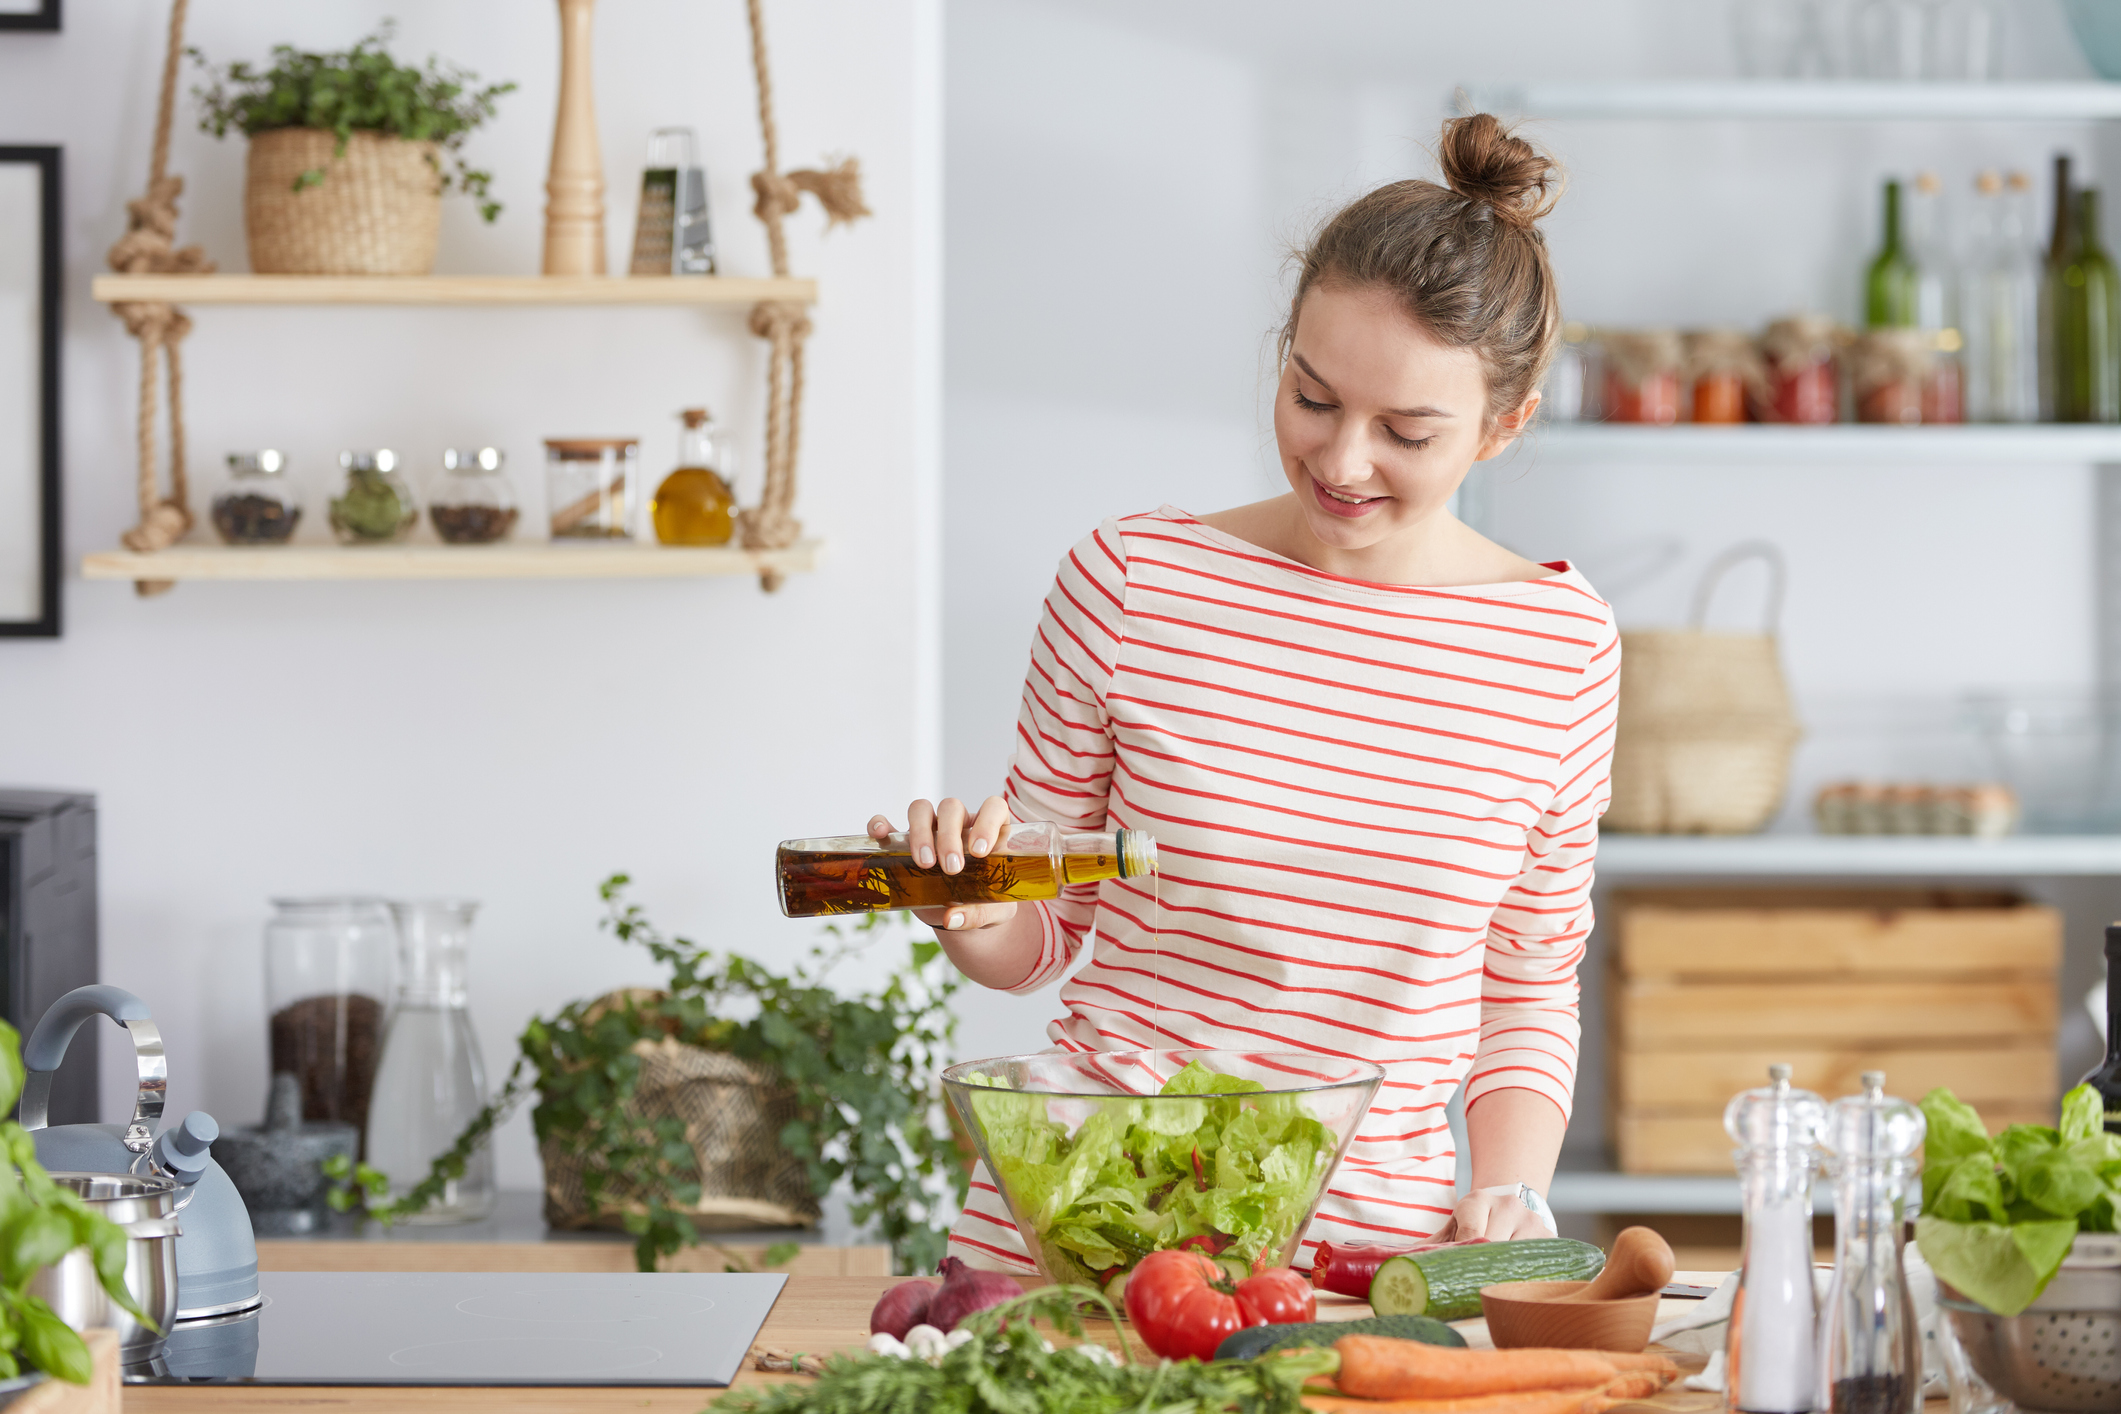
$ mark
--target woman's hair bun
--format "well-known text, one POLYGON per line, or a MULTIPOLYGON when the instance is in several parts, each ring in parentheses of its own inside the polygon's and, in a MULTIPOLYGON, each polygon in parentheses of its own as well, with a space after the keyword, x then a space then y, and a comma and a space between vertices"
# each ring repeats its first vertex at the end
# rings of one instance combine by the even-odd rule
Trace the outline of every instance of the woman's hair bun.
POLYGON ((1492 113, 1474 113, 1444 122, 1438 154, 1444 180, 1451 190, 1468 199, 1486 204, 1499 219, 1526 230, 1551 209, 1561 193, 1562 177, 1552 160, 1529 142, 1512 134, 1492 113))

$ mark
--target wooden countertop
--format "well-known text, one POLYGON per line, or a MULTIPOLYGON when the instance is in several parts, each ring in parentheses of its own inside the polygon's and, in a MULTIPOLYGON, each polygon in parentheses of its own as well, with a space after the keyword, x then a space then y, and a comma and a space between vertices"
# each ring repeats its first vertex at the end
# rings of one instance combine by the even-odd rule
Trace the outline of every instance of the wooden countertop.
MULTIPOLYGON (((471 1414, 475 1411, 523 1410, 538 1414, 602 1414, 606 1411, 639 1411, 643 1414, 697 1414, 722 1392, 696 1388, 574 1388, 126 1386, 124 1396, 126 1414, 195 1414, 203 1410, 290 1411, 311 1414, 342 1410, 366 1414, 471 1414)), ((845 1266, 870 1266, 868 1249, 811 1248, 791 1266, 791 1277, 755 1343, 785 1351, 822 1353, 861 1349, 869 1339, 868 1314, 880 1295, 901 1278, 869 1272, 844 1273, 845 1266)), ((406 1270, 505 1271, 610 1269, 577 1266, 582 1257, 561 1257, 547 1244, 370 1244, 302 1242, 260 1242, 261 1268, 268 1270, 406 1270)), ((1709 1414, 1722 1408, 1722 1395, 1687 1391, 1674 1387, 1653 1399, 1620 1406, 1611 1414, 1709 1414)), ((1319 1314, 1322 1320, 1356 1319, 1370 1314, 1366 1303, 1322 1293, 1319 1314)), ((736 1389, 805 1378, 746 1369, 735 1379, 736 1389)), ((1117 1341, 1107 1322, 1087 1322, 1087 1337, 1117 1348, 1117 1341)), ((1486 1345, 1485 1322, 1461 1323, 1470 1344, 1486 1345)), ((598 1250, 560 1247, 558 1253, 598 1250)), ((1674 1313, 1689 1303, 1666 1303, 1674 1313)), ((1683 1369, 1701 1363, 1682 1358, 1683 1369)))

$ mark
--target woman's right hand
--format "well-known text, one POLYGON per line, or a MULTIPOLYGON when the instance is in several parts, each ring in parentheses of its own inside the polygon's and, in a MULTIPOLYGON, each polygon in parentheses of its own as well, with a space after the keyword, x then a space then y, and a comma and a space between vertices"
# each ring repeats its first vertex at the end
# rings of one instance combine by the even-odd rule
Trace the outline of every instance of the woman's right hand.
MULTIPOLYGON (((1013 825, 1006 802, 999 795, 988 798, 970 818, 963 801, 947 797, 938 804, 920 798, 909 805, 906 832, 914 860, 920 867, 941 867, 945 874, 961 873, 968 858, 983 858, 1001 842, 1013 825)), ((1014 900, 977 904, 952 904, 941 907, 911 910, 917 919, 941 932, 965 932, 998 926, 1014 918, 1018 906, 1014 900)), ((895 830, 888 818, 878 815, 867 824, 870 838, 881 839, 895 830)))

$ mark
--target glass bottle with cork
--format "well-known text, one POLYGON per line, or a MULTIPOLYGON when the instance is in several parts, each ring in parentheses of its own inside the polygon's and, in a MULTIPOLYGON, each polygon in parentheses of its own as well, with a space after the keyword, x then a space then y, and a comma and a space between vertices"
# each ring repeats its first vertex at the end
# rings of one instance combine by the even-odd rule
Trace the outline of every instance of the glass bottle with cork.
POLYGON ((668 546, 718 546, 728 544, 733 532, 735 504, 733 454, 728 441, 705 408, 688 408, 680 414, 683 426, 677 467, 660 483, 651 503, 651 518, 658 541, 668 546))
POLYGON ((2055 226, 2042 293, 2043 341, 2048 356, 2043 360, 2043 386, 2052 421, 2081 423, 2121 423, 2121 276, 2100 243, 2098 191, 2074 188, 2069 185, 2069 158, 2056 158, 2057 204, 2055 226))
POLYGON ((1155 873, 1157 860, 1155 840, 1144 831, 1065 832, 1049 821, 1017 823, 987 856, 966 859, 961 873, 947 874, 938 866, 921 867, 914 859, 906 832, 896 832, 879 839, 867 835, 786 840, 777 850, 777 882, 783 914, 791 918, 975 903, 1056 898, 1063 887, 1155 873))

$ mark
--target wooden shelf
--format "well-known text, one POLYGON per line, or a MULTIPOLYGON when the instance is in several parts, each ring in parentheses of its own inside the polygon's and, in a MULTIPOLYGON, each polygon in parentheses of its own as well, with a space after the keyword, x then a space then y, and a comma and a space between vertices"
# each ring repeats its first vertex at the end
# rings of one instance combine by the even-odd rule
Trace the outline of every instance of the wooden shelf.
POLYGON ((2121 118, 2121 84, 2097 82, 1956 83, 1732 80, 1718 81, 1603 83, 1544 82, 1471 84, 1467 88, 1476 109, 1537 118, 1924 121, 2077 121, 2121 118))
POLYGON ((1990 841, 1964 837, 1855 837, 1800 834, 1735 836, 1659 836, 1610 833, 1600 836, 1596 870, 1604 880, 1645 877, 1739 878, 1788 877, 2012 878, 2121 876, 2121 835, 2016 835, 1990 841))
POLYGON ((816 565, 821 542, 806 540, 786 549, 753 551, 735 547, 689 548, 619 544, 506 543, 487 546, 416 544, 365 547, 314 544, 262 547, 180 544, 152 555, 115 551, 85 555, 80 565, 84 580, 358 580, 691 578, 724 575, 752 575, 770 569, 787 573, 811 571, 816 565))
POLYGON ((369 276, 285 276, 230 274, 149 276, 103 275, 92 280, 92 296, 99 302, 166 301, 185 304, 298 305, 644 305, 747 306, 767 300, 811 305, 817 301, 817 281, 808 278, 457 276, 415 277, 369 276))
POLYGON ((1497 465, 1535 461, 1659 464, 1832 463, 1895 465, 1988 464, 2080 465, 2121 462, 2121 425, 2065 425, 2041 424, 1902 427, 1842 424, 1823 426, 1751 425, 1724 426, 1685 424, 1666 427, 1604 423, 1555 422, 1536 425, 1521 448, 1498 459, 1497 465))

